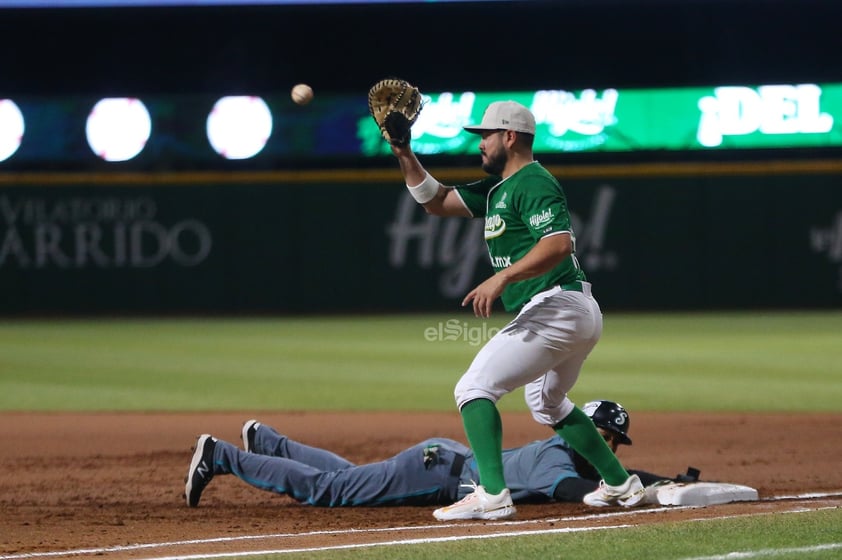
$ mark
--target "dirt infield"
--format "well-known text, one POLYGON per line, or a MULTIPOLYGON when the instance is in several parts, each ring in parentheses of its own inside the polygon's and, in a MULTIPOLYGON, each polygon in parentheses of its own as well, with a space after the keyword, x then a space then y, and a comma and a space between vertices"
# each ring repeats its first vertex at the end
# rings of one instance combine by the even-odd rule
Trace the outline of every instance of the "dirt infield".
MULTIPOLYGON (((436 524, 428 507, 322 509, 299 505, 291 499, 253 489, 232 476, 217 477, 206 490, 199 508, 187 509, 182 498, 183 482, 196 435, 206 432, 238 444, 241 422, 253 416, 304 442, 329 448, 359 463, 384 458, 429 436, 446 436, 465 441, 457 414, 263 413, 209 414, 64 414, 4 413, 0 427, 0 469, 0 558, 91 555, 112 558, 132 558, 250 550, 285 549, 398 539, 402 534, 416 538, 465 531, 465 524, 436 524), (350 529, 379 529, 375 534, 350 529)), ((796 498, 766 500, 810 493, 842 493, 842 414, 804 415, 633 413, 633 446, 621 448, 620 457, 627 466, 672 476, 693 465, 701 470, 703 479, 745 484, 758 489, 762 501, 691 509, 677 508, 633 515, 623 523, 646 523, 790 507, 796 498)), ((520 506, 517 520, 547 525, 574 525, 595 511, 577 503, 520 506)), ((524 414, 504 414, 505 446, 513 446, 550 435, 524 414)), ((471 533, 499 530, 499 523, 468 523, 471 533)))

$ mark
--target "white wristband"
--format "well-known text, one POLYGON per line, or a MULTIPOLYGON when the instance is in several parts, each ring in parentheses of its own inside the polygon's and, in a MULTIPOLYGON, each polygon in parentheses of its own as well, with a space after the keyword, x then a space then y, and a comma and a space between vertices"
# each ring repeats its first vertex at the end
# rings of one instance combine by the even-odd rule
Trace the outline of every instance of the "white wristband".
POLYGON ((413 187, 407 184, 407 188, 412 197, 420 204, 425 204, 433 200, 437 194, 439 189, 439 182, 427 172, 424 180, 418 185, 413 187))

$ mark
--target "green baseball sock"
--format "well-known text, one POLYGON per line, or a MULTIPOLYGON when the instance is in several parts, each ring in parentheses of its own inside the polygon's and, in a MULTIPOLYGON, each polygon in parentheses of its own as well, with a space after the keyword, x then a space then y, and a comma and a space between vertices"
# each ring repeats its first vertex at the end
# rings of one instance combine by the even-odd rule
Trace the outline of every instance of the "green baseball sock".
POLYGON ((480 477, 480 482, 490 494, 499 494, 506 486, 503 470, 502 453, 502 422, 498 409, 492 401, 485 399, 476 399, 465 404, 460 410, 466 435, 476 460, 480 477))
POLYGON ((613 486, 621 485, 626 481, 629 475, 620 462, 597 431, 591 419, 580 408, 576 407, 569 415, 553 427, 554 431, 561 437, 578 453, 594 466, 606 484, 613 486))

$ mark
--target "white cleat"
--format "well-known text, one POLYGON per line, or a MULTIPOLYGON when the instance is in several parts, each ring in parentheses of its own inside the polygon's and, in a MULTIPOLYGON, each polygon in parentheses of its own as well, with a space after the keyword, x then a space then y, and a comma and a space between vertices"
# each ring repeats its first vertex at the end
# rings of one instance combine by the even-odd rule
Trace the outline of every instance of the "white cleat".
POLYGON ((584 496, 583 501, 587 505, 595 507, 606 507, 619 505, 625 507, 634 507, 648 504, 647 499, 646 491, 637 475, 630 475, 623 485, 615 486, 607 485, 604 481, 600 481, 598 489, 584 496))
POLYGON ((516 512, 509 490, 505 489, 497 495, 488 494, 482 485, 472 484, 474 491, 466 496, 461 500, 451 505, 437 509, 432 513, 437 520, 444 521, 480 519, 483 520, 496 520, 512 518, 516 512))

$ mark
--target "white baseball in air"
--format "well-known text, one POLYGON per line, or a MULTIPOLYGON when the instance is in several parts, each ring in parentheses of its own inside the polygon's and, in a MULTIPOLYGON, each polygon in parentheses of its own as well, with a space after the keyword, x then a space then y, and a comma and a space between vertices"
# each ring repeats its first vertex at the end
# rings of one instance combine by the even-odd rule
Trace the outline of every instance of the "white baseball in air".
POLYGON ((206 130, 208 139, 212 147, 218 154, 227 159, 246 159, 255 156, 265 147, 271 135, 273 124, 272 114, 267 104, 262 98, 255 96, 228 96, 218 99, 207 118, 206 130))
POLYGON ((312 87, 306 84, 301 83, 294 86, 291 91, 291 97, 294 102, 299 105, 305 105, 311 102, 314 96, 314 93, 312 87))
POLYGON ((88 116, 86 126, 86 135, 89 146, 94 153, 105 161, 125 161, 133 158, 142 151, 150 137, 151 131, 151 121, 149 113, 144 104, 137 98, 105 98, 97 102, 88 116))

